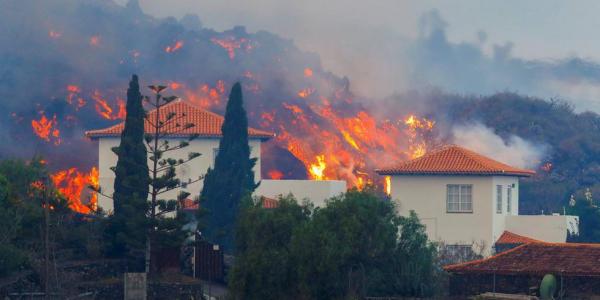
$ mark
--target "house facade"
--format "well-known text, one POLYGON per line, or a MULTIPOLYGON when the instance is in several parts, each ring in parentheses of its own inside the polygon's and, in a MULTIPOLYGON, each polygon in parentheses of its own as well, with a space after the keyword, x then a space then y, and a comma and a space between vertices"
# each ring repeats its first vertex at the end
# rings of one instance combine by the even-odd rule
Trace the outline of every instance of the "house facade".
MULTIPOLYGON (((198 152, 200 156, 177 168, 177 177, 183 182, 192 182, 205 175, 208 169, 213 166, 218 151, 220 139, 222 137, 221 128, 224 117, 181 100, 177 100, 170 103, 160 109, 160 119, 164 121, 166 116, 170 113, 174 113, 182 118, 178 120, 179 125, 194 124, 191 128, 181 131, 180 127, 166 128, 167 135, 165 139, 173 146, 178 145, 180 141, 187 141, 191 135, 198 136, 189 142, 189 146, 182 149, 169 152, 167 156, 176 159, 187 159, 189 152, 198 152)), ((264 196, 275 199, 281 196, 292 194, 300 201, 306 198, 310 199, 317 206, 323 206, 325 199, 338 195, 346 190, 346 182, 337 180, 314 181, 310 180, 261 180, 261 144, 275 136, 272 133, 249 127, 248 131, 250 151, 250 157, 257 158, 254 170, 255 182, 261 181, 259 188, 255 191, 254 196, 264 196)), ((111 149, 119 146, 122 132, 124 128, 124 121, 113 126, 97 130, 87 131, 85 135, 98 143, 98 159, 99 183, 103 195, 98 195, 98 206, 108 213, 112 212, 114 207, 113 200, 105 195, 111 196, 114 191, 115 175, 111 168, 117 165, 117 156, 111 149)), ((186 191, 193 197, 198 196, 203 186, 203 179, 188 185, 161 195, 162 199, 176 199, 179 191, 186 191)), ((145 132, 152 134, 152 125, 146 120, 145 125, 145 132)), ((156 115, 156 110, 148 112, 149 119, 153 120, 156 115)), ((153 163, 149 160, 149 167, 153 163)))
POLYGON ((461 249, 470 249, 485 255, 493 254, 493 245, 508 227, 513 232, 549 242, 562 242, 566 240, 570 222, 576 224, 573 216, 519 216, 519 178, 535 175, 534 171, 513 167, 458 146, 451 145, 429 153, 419 158, 402 163, 396 166, 377 170, 380 175, 390 176, 391 188, 391 198, 395 202, 399 214, 407 215, 411 210, 415 211, 424 225, 431 240, 443 242, 446 246, 461 249))
MULTIPOLYGON (((218 151, 221 134, 221 128, 224 118, 221 116, 183 101, 174 101, 161 108, 160 116, 163 120, 170 113, 175 113, 179 116, 184 116, 178 123, 183 124, 193 123, 194 126, 182 132, 175 128, 166 129, 167 134, 170 129, 178 134, 169 134, 165 139, 173 146, 178 145, 180 141, 187 141, 191 135, 197 135, 198 137, 190 141, 188 146, 182 149, 169 152, 168 157, 176 159, 187 159, 188 152, 196 152, 202 155, 177 168, 178 178, 183 182, 193 181, 206 174, 207 169, 213 166, 218 151)), ((89 131, 85 133, 87 137, 98 142, 99 159, 98 157, 99 184, 104 195, 113 195, 115 175, 111 168, 117 165, 117 156, 111 149, 119 146, 121 134, 124 128, 124 122, 108 128, 89 131)), ((271 138, 274 134, 249 127, 248 132, 251 151, 250 156, 258 159, 254 169, 255 181, 260 180, 261 143, 271 138)), ((199 195, 204 182, 200 180, 181 189, 176 189, 160 196, 165 199, 176 199, 179 192, 183 190, 188 192, 193 196, 199 195)), ((98 206, 110 213, 114 207, 112 199, 99 194, 98 201, 98 206)), ((152 126, 146 120, 145 129, 147 133, 151 133, 152 126)), ((149 111, 149 119, 153 120, 157 110, 149 111)), ((150 167, 152 162, 148 161, 150 167)))

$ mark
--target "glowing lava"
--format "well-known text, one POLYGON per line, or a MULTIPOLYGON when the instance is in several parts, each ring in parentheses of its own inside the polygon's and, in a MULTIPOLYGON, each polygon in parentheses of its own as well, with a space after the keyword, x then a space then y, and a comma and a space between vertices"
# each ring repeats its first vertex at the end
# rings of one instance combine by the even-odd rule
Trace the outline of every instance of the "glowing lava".
POLYGON ((58 126, 58 122, 55 114, 51 120, 47 118, 43 112, 41 118, 38 120, 32 120, 31 124, 33 131, 37 136, 46 141, 49 142, 54 139, 54 144, 57 145, 61 143, 60 134, 60 130, 56 127, 58 126))
POLYGON ((165 49, 165 52, 170 53, 172 53, 182 48, 184 44, 184 42, 182 41, 176 41, 175 44, 167 46, 165 49))
POLYGON ((50 175, 52 181, 58 192, 66 198, 70 209, 77 212, 87 214, 95 210, 97 206, 97 194, 87 187, 91 186, 98 189, 99 181, 99 175, 98 171, 94 166, 89 173, 82 173, 75 168, 59 171, 50 175), (86 198, 83 195, 87 195, 89 200, 87 204, 82 203, 82 198, 86 198))

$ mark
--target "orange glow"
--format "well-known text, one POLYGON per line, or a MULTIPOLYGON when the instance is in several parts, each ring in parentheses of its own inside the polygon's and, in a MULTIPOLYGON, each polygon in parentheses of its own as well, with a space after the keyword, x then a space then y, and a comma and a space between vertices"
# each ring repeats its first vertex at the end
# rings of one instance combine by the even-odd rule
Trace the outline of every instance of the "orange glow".
POLYGON ((324 174, 324 170, 326 169, 325 156, 323 155, 319 155, 315 158, 317 159, 317 163, 313 164, 311 164, 309 171, 313 178, 313 179, 318 180, 322 180, 327 179, 324 174))
POLYGON ((211 41, 215 44, 223 48, 227 51, 229 57, 232 61, 236 55, 236 50, 240 49, 244 49, 249 52, 253 48, 248 39, 243 38, 237 39, 231 36, 220 39, 216 38, 211 38, 211 41))
POLYGON ((99 91, 96 90, 92 95, 92 98, 95 102, 95 108, 98 114, 104 118, 110 120, 125 119, 126 115, 126 105, 124 99, 117 99, 117 109, 115 113, 115 111, 102 96, 99 91))
POLYGON ((40 138, 48 142, 53 140, 55 145, 59 145, 61 141, 60 136, 60 131, 57 127, 58 123, 55 114, 51 120, 47 118, 43 112, 40 120, 31 120, 31 125, 34 133, 40 138))
POLYGON ((270 179, 278 180, 282 179, 284 175, 281 171, 277 170, 269 170, 267 174, 270 179))
POLYGON ((181 41, 176 41, 176 43, 172 45, 170 45, 165 48, 165 52, 170 53, 172 53, 182 48, 184 44, 184 42, 180 40, 181 41))
POLYGON ((91 38, 90 36, 89 44, 92 46, 98 46, 100 42, 100 36, 92 36, 91 38))
POLYGON ((308 78, 308 77, 312 77, 313 76, 313 72, 311 68, 305 68, 304 71, 304 76, 308 78))
POLYGON ((385 176, 384 181, 384 188, 386 195, 390 196, 391 194, 391 177, 389 176, 385 176))
POLYGON ((305 88, 298 92, 298 96, 302 98, 306 98, 312 94, 315 90, 310 88, 305 88))
POLYGON ((82 173, 75 168, 59 171, 50 175, 52 181, 58 192, 66 198, 70 209, 77 212, 88 214, 97 208, 97 193, 90 191, 88 194, 83 191, 87 191, 89 186, 93 186, 94 188, 98 188, 99 180, 99 174, 97 169, 94 166, 89 173, 82 173), (83 204, 82 199, 84 194, 87 194, 89 198, 88 204, 83 204))
POLYGON ((211 87, 211 86, 207 84, 203 84, 199 86, 194 90, 187 89, 184 91, 185 97, 188 101, 203 108, 208 108, 220 105, 222 99, 226 98, 225 91, 225 84, 223 80, 218 80, 215 85, 211 87))
POLYGON ((177 82, 173 82, 173 81, 169 83, 169 86, 172 90, 176 90, 182 87, 183 85, 184 84, 177 82))

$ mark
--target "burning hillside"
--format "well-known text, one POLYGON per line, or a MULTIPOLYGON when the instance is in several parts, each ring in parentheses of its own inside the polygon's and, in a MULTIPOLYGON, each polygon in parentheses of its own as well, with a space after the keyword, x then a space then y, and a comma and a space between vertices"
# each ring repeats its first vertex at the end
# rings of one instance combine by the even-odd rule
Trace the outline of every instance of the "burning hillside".
POLYGON ((11 148, 0 146, 0 153, 25 156, 41 153, 47 156, 50 168, 55 170, 54 182, 71 202, 74 209, 83 212, 88 210, 78 202, 85 186, 97 182, 94 176, 97 157, 94 144, 83 137, 83 131, 109 126, 125 118, 124 94, 128 75, 138 73, 146 84, 160 82, 168 85, 172 94, 201 107, 222 113, 229 88, 236 80, 243 83, 245 100, 251 126, 274 132, 278 135, 265 149, 263 156, 263 178, 282 178, 343 179, 351 186, 361 187, 368 183, 383 184, 385 180, 376 176, 373 170, 384 162, 391 163, 423 155, 436 136, 436 122, 409 110, 379 115, 373 112, 366 101, 351 94, 348 81, 323 70, 316 55, 300 51, 292 42, 264 32, 249 35, 242 26, 221 33, 204 28, 191 30, 170 19, 160 20, 144 15, 133 6, 121 7, 110 2, 96 1, 75 4, 67 0, 33 5, 32 0, 2 4, 0 25, 10 33, 0 37, 0 55, 6 58, 4 65, 12 81, 0 81, 0 90, 4 99, 13 99, 0 104, 3 111, 10 112, 9 117, 0 120, 6 129, 0 133, 15 141, 11 148), (48 8, 48 18, 31 22, 27 27, 16 30, 19 18, 28 15, 30 7, 48 8), (43 48, 42 52, 25 50, 43 48), (59 10, 61 5, 72 9, 59 10))

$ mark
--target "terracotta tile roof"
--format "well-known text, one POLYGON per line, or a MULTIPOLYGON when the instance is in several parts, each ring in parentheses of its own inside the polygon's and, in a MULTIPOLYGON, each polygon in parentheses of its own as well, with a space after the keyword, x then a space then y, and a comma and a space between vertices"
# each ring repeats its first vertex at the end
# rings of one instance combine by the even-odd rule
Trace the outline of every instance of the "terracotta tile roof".
POLYGON ((534 242, 542 242, 542 241, 534 239, 524 236, 513 233, 508 231, 504 231, 502 235, 500 237, 496 242, 497 246, 499 244, 522 244, 534 242))
POLYGON ((550 273, 557 275, 574 276, 600 276, 600 244, 553 243, 535 242, 531 243, 527 243, 485 259, 477 260, 453 265, 445 266, 444 269, 450 273, 461 274, 487 274, 510 275, 542 275, 550 273))
MULTIPOLYGON (((185 116, 176 122, 172 122, 172 125, 164 127, 166 132, 172 132, 171 136, 181 137, 196 134, 202 137, 221 137, 221 127, 225 118, 217 114, 192 105, 184 101, 178 100, 170 103, 162 107, 160 111, 160 119, 164 121, 169 113, 173 112, 180 116, 185 116), (181 130, 182 126, 190 123, 196 126, 187 129, 181 130), (181 126, 176 126, 177 123, 181 126)), ((103 129, 87 131, 85 133, 86 137, 94 138, 115 136, 119 136, 124 128, 124 121, 113 126, 103 129)), ((250 138, 268 139, 274 137, 273 133, 252 128, 248 128, 248 133, 250 138)), ((152 125, 147 119, 145 125, 145 129, 148 133, 152 132, 152 125)), ((151 110, 148 114, 150 120, 154 120, 156 114, 156 110, 151 110)))
POLYGON ((412 174, 419 175, 508 175, 528 177, 536 173, 531 170, 522 169, 510 166, 464 148, 454 145, 448 145, 438 150, 428 153, 421 157, 401 163, 396 166, 375 170, 379 175, 408 175, 412 174))

